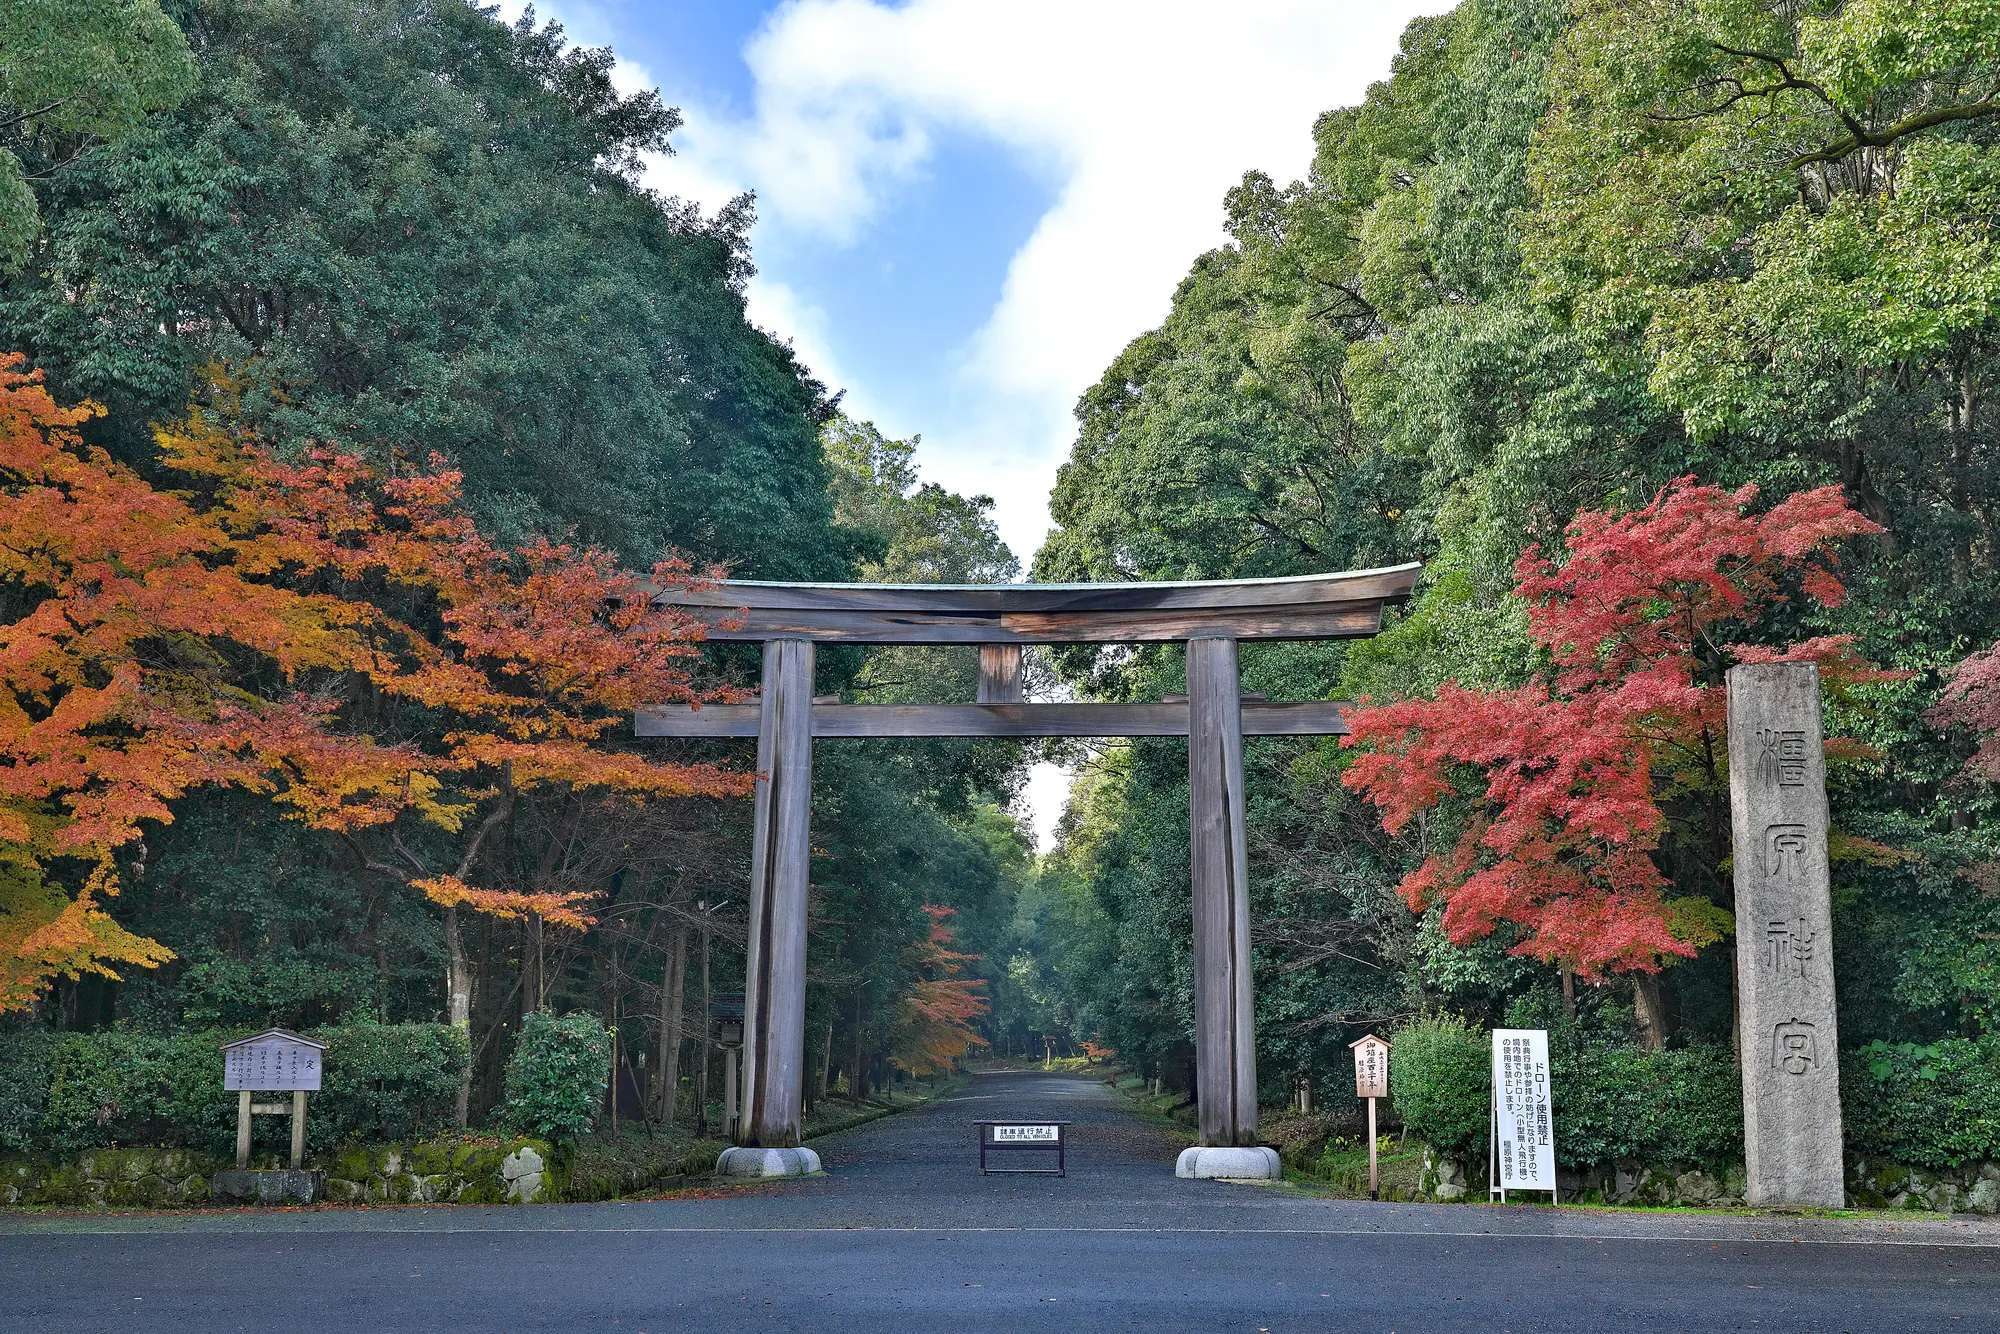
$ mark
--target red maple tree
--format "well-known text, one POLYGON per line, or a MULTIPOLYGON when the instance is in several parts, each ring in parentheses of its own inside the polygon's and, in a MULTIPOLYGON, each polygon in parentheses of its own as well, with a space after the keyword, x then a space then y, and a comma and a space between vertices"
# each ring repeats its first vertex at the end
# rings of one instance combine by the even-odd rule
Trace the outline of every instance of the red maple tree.
MULTIPOLYGON (((53 977, 159 963, 169 952, 118 927, 104 905, 118 891, 114 851, 139 842, 145 821, 171 822, 173 800, 200 784, 228 784, 267 794, 293 817, 344 838, 368 868, 397 878, 439 905, 446 923, 452 1020, 464 1023, 471 998, 456 922, 459 907, 585 926, 587 893, 481 883, 481 850, 523 794, 539 788, 588 789, 626 800, 747 793, 751 775, 661 762, 614 743, 638 705, 730 696, 696 690, 690 673, 703 627, 648 597, 645 582, 600 550, 540 541, 509 551, 483 538, 460 504, 460 477, 436 460, 414 476, 383 476, 353 457, 327 453, 290 463, 198 411, 157 434, 162 468, 189 481, 186 490, 162 491, 82 442, 75 430, 94 409, 60 409, 14 356, 0 365, 0 581, 13 603, 0 640, 0 828, 8 859, 0 886, 0 1011, 28 1004, 53 977), (66 865, 83 868, 79 888, 65 891, 52 878, 66 865), (397 721, 412 711, 425 720, 418 731, 397 721)), ((682 562, 655 568, 654 584, 687 583, 693 576, 682 562)))
POLYGON ((1941 727, 1961 727, 1978 739, 1976 747, 1963 768, 1967 777, 1989 782, 2000 782, 2000 643, 1970 655, 1950 670, 1948 682, 1937 704, 1927 713, 1928 720, 1941 727))
POLYGON ((1669 790, 1713 786, 1726 770, 1724 669, 1733 662, 1815 661, 1834 684, 1880 676, 1853 649, 1851 635, 1815 638, 1775 648, 1739 642, 1762 618, 1798 593, 1829 608, 1844 600, 1836 547, 1844 539, 1883 531, 1847 505, 1838 486, 1795 493, 1763 514, 1752 514, 1754 486, 1731 493, 1683 478, 1634 513, 1580 513, 1565 530, 1568 559, 1559 564, 1533 546, 1516 564, 1517 594, 1527 605, 1530 638, 1546 659, 1539 679, 1517 688, 1485 690, 1446 684, 1435 697, 1358 708, 1343 743, 1363 749, 1342 780, 1377 806, 1391 834, 1458 793, 1471 807, 1454 846, 1425 858, 1400 884, 1414 911, 1442 901, 1445 936, 1461 946, 1512 922, 1522 934, 1514 950, 1595 978, 1610 970, 1650 972, 1716 938, 1717 914, 1667 899, 1671 885, 1653 857, 1668 826, 1661 802, 1669 790))

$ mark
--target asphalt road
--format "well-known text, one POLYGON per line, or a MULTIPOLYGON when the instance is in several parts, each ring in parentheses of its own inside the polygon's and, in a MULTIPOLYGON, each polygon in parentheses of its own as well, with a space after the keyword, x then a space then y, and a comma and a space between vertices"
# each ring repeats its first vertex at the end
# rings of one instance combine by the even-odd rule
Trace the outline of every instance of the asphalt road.
POLYGON ((1808 1220, 1330 1201, 1283 1188, 1174 1180, 1175 1141, 1121 1110, 1107 1090, 1087 1081, 1037 1073, 985 1076, 954 1098, 817 1143, 831 1175, 818 1180, 625 1204, 109 1215, 0 1213, 0 1333, 269 1330, 665 1333, 669 1331, 1063 1331, 1067 1330, 1477 1332, 1677 1330, 2000 1332, 2000 1227, 1989 1221, 1808 1220), (979 1176, 968 1121, 997 1116, 1062 1117, 1078 1122, 1068 1178, 979 1176))

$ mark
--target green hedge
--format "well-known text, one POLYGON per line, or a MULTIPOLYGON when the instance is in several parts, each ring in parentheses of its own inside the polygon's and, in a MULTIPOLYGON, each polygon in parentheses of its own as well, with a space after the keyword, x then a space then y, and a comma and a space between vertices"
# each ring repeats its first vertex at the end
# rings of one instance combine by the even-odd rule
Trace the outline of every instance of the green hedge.
POLYGON ((2000 1036, 1990 1035, 1982 1039, 1948 1039, 1925 1045, 1877 1042, 1843 1055, 1841 1075, 1845 1133, 1850 1149, 1867 1157, 1886 1158, 1901 1164, 1938 1168, 1955 1167, 1968 1161, 2000 1160, 2000 1036))
MULTIPOLYGON (((19 1153, 66 1155, 88 1148, 143 1144, 226 1152, 234 1149, 235 1097, 223 1091, 221 1043, 247 1034, 233 1028, 164 1035, 115 1031, 85 1034, 18 1033, 0 1036, 0 1148, 19 1153)), ((312 1097, 308 1118, 309 1144, 315 1152, 344 1141, 407 1141, 451 1126, 457 1081, 470 1060, 462 1034, 447 1026, 430 1024, 384 1025, 366 1023, 317 1030, 312 1036, 327 1043, 323 1091, 312 1097)), ((259 1118, 260 1141, 289 1135, 283 1119, 259 1118)))
POLYGON ((39 1030, 13 1034, 0 1034, 0 1152, 26 1153, 35 1149, 41 1141, 50 1075, 50 1063, 57 1035, 39 1030))
POLYGON ((1740 1078, 1731 1048, 1710 1043, 1656 1052, 1622 1044, 1568 1043, 1553 1040, 1551 1054, 1557 1157, 1564 1166, 1593 1166, 1620 1160, 1722 1167, 1742 1159, 1743 1135, 1740 1078))
POLYGON ((577 1012, 560 1017, 542 1010, 527 1016, 506 1069, 504 1122, 518 1133, 555 1141, 569 1141, 588 1132, 605 1101, 611 1069, 612 1046, 610 1030, 594 1016, 577 1012))
MULTIPOLYGON (((1565 1167, 1599 1166, 1618 1160, 1722 1165, 1741 1158, 1742 1137, 1740 1082, 1730 1049, 1707 1045, 1657 1052, 1629 1046, 1577 1041, 1557 1032, 1550 1037, 1557 1159, 1565 1167)), ((1448 1153, 1483 1162, 1488 1134, 1490 1089, 1490 1035, 1449 1016, 1419 1021, 1395 1033, 1391 1070, 1393 1102, 1409 1131, 1448 1153)))
POLYGON ((323 1132, 327 1142, 350 1141, 369 1143, 407 1142, 447 1131, 454 1127, 456 1094, 462 1074, 470 1067, 470 1053, 465 1032, 449 1024, 357 1024, 321 1030, 312 1035, 330 1045, 323 1062, 325 1090, 314 1098, 307 1122, 315 1145, 323 1132))

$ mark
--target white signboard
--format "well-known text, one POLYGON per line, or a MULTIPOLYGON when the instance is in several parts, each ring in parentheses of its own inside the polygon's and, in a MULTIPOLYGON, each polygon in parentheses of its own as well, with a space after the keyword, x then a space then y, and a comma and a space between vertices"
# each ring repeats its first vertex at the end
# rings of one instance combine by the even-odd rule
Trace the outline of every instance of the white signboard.
POLYGON ((1510 1189, 1556 1190, 1556 1183, 1547 1031, 1541 1030, 1495 1029, 1492 1034, 1492 1068, 1495 1170, 1494 1185, 1503 1191, 1510 1189))
POLYGON ((1059 1126, 1052 1124, 1021 1124, 1017 1125, 995 1125, 991 1127, 993 1143, 1056 1143, 1059 1139, 1059 1126))
POLYGON ((1388 1066, 1390 1043, 1378 1037, 1371 1035, 1351 1044, 1354 1054, 1357 1099, 1384 1098, 1389 1097, 1388 1066))
POLYGON ((321 1087, 321 1049, 313 1044, 278 1034, 265 1034, 225 1047, 225 1091, 254 1091, 261 1092, 318 1091, 321 1087))

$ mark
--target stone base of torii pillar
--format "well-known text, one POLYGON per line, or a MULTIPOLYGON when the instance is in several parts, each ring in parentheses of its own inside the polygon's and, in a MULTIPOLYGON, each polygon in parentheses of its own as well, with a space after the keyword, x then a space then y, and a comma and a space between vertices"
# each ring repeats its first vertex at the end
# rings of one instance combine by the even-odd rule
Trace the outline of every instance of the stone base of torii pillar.
POLYGON ((721 1177, 757 1179, 816 1175, 824 1170, 816 1151, 806 1147, 774 1148, 740 1147, 725 1149, 716 1162, 716 1175, 721 1177))
POLYGON ((1283 1180, 1283 1169, 1277 1149, 1266 1147, 1193 1146, 1181 1152, 1176 1163, 1176 1176, 1185 1179, 1247 1180, 1283 1180))

